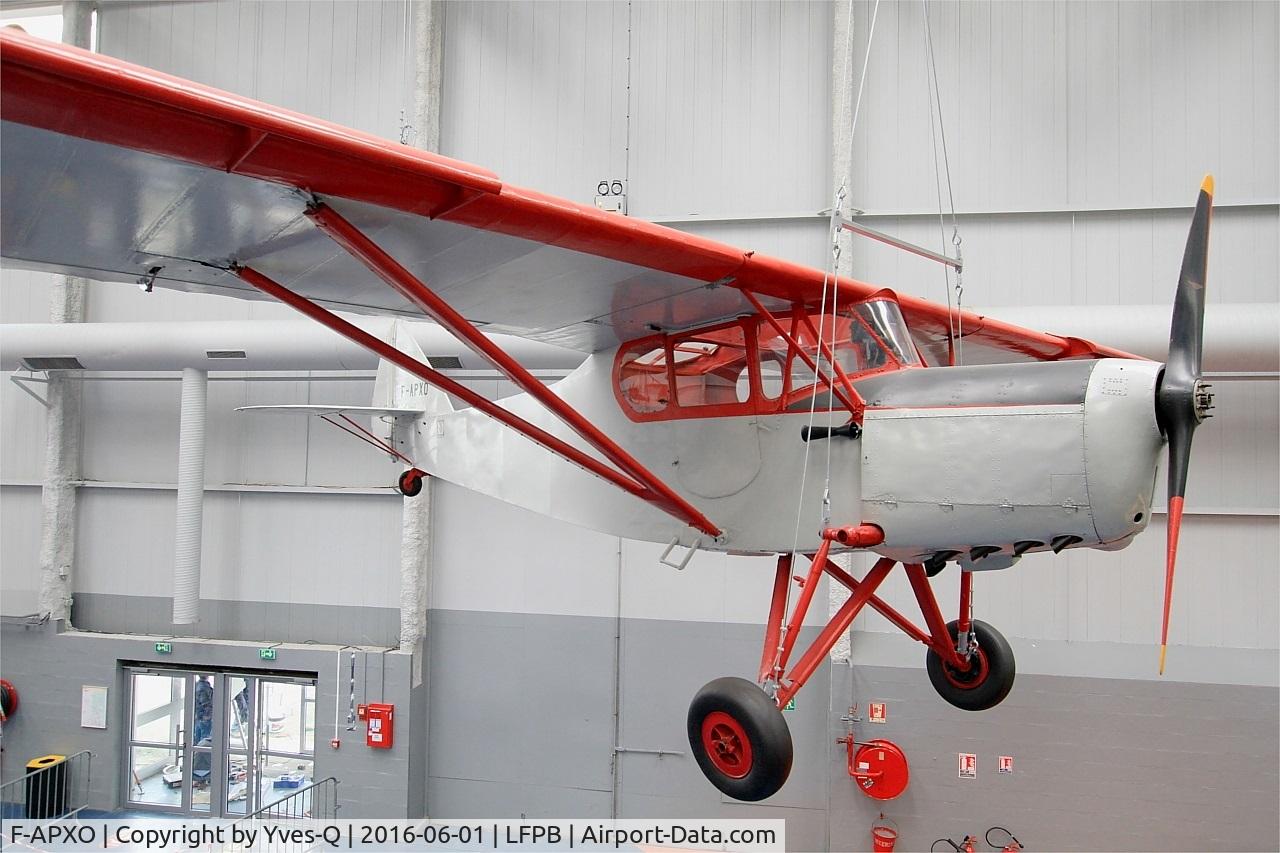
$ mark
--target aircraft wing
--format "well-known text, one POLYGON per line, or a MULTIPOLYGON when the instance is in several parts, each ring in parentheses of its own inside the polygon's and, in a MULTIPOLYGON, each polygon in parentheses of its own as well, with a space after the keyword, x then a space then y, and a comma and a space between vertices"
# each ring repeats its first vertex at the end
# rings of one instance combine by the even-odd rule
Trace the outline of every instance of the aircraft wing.
MULTIPOLYGON (((226 269, 233 260, 328 308, 373 314, 422 315, 313 225, 303 211, 319 196, 475 325, 592 353, 657 330, 677 329, 752 312, 741 291, 752 291, 772 310, 798 303, 817 308, 823 291, 823 271, 506 184, 487 170, 124 62, 7 30, 0 32, 0 159, 2 170, 0 252, 17 266, 249 298, 266 298, 226 269)), ((965 350, 995 361, 1127 355, 1112 349, 964 313, 965 350)), ((900 304, 919 346, 937 364, 946 350, 948 308, 926 300, 899 294, 900 304)), ((841 278, 841 302, 862 298, 882 288, 841 278)))

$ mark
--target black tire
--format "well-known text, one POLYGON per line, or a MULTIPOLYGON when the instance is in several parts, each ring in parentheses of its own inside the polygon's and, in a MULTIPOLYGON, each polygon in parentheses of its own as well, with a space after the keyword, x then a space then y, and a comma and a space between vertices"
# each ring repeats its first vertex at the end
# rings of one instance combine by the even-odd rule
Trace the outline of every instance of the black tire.
POLYGON ((398 480, 397 487, 402 494, 407 497, 413 497, 417 495, 421 492, 423 485, 423 472, 415 468, 411 468, 402 473, 398 480))
POLYGON ((782 713, 764 691, 754 683, 741 678, 723 677, 708 683, 695 696, 688 711, 687 732, 691 748, 702 771, 709 781, 723 793, 737 800, 752 802, 762 800, 776 793, 787 780, 792 766, 793 750, 790 734, 782 713))
MULTIPOLYGON (((965 672, 960 672, 943 662, 940 656, 931 649, 927 652, 926 666, 931 683, 940 696, 955 707, 970 711, 986 710, 999 704, 1011 691, 1016 675, 1014 656, 1009 643, 998 631, 985 622, 973 620, 972 627, 978 641, 978 650, 975 657, 976 666, 965 672)), ((957 622, 953 621, 946 626, 953 643, 957 636, 957 622)))

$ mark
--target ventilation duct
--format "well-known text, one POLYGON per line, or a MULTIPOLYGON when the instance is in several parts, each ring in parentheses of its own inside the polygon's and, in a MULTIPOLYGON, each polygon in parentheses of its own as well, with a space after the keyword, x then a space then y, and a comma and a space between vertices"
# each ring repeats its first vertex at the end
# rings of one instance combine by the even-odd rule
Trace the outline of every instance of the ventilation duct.
POLYGON ((193 624, 198 621, 199 610, 205 456, 205 437, 207 389, 207 372, 187 367, 182 374, 174 572, 173 603, 173 625, 193 624))

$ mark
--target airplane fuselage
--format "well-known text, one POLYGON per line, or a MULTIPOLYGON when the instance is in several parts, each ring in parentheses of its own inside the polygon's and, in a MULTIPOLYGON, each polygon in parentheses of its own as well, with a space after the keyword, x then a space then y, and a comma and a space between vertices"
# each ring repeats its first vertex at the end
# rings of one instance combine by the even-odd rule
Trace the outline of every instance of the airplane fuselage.
MULTIPOLYGON (((884 529, 885 541, 875 551, 914 563, 946 550, 967 561, 974 547, 990 551, 970 567, 1001 569, 1011 564, 1014 550, 1049 550, 1055 542, 1080 547, 1123 548, 1148 522, 1161 437, 1153 403, 1159 363, 1118 359, 900 370, 872 375, 854 383, 867 403, 863 436, 803 442, 800 435, 810 412, 635 422, 624 414, 612 388, 613 352, 600 352, 555 386, 556 393, 722 527, 723 535, 714 540, 580 468, 567 463, 471 409, 427 415, 413 426, 410 455, 434 476, 559 519, 628 538, 745 553, 776 553, 813 546, 821 526, 872 523, 884 529)), ((502 405, 580 447, 577 437, 525 394, 502 400, 502 405)), ((811 417, 817 425, 844 423, 848 413, 819 411, 811 417)))

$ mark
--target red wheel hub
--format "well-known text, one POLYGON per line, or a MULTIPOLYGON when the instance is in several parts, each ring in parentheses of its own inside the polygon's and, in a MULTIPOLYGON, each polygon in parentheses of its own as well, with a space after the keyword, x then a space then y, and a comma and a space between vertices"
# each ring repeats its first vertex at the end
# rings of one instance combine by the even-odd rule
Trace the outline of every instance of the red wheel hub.
POLYGON ((989 663, 983 650, 979 648, 970 658, 970 666, 968 670, 962 671, 944 663, 943 670, 946 678, 955 687, 965 690, 973 689, 984 683, 989 674, 989 663))
POLYGON ((701 732, 703 748, 717 770, 730 778, 737 779, 743 778, 750 772, 753 762, 753 755, 751 745, 746 733, 741 724, 733 717, 723 711, 714 711, 707 715, 702 724, 701 732))

